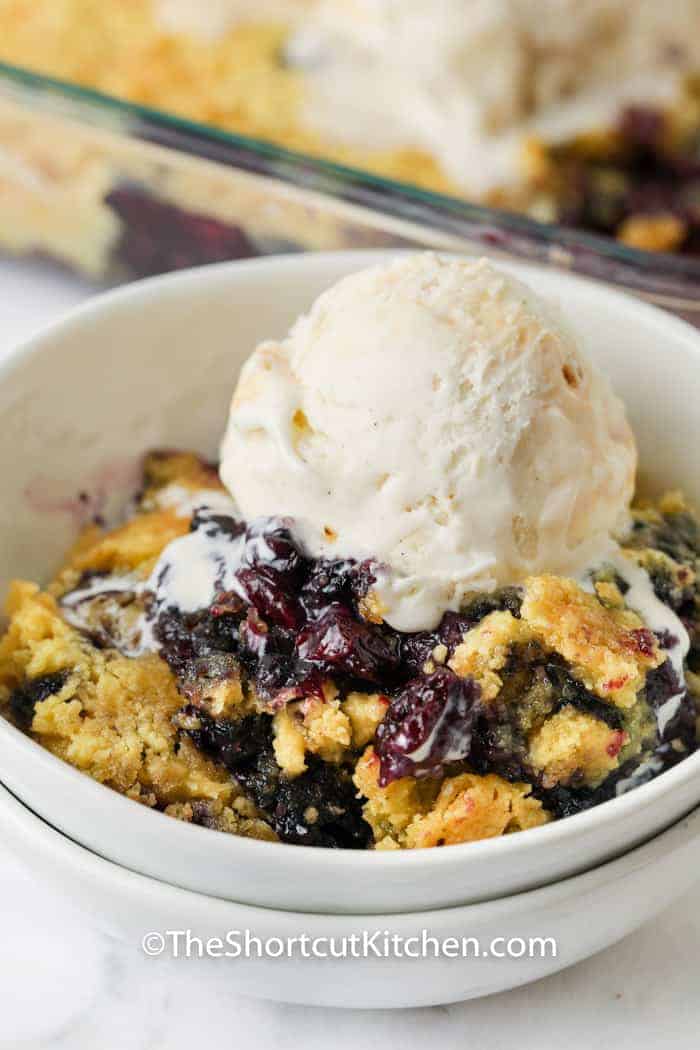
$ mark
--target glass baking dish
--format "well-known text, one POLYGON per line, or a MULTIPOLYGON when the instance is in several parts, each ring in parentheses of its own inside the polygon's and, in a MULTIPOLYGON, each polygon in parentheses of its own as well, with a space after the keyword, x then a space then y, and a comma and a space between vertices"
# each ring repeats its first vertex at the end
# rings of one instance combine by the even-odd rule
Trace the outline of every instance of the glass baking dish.
POLYGON ((126 102, 0 63, 0 251, 49 258, 102 282, 114 282, 217 261, 281 252, 362 248, 421 246, 529 260, 591 276, 628 289, 700 324, 700 259, 639 251, 607 238, 537 221, 402 184, 126 102))

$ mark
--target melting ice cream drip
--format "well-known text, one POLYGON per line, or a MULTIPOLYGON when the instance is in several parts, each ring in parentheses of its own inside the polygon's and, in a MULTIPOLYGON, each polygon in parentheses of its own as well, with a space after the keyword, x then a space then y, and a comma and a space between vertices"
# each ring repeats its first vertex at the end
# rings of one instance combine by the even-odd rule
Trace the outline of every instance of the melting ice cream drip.
POLYGON ((679 687, 656 711, 659 735, 662 740, 668 726, 677 715, 686 692, 684 662, 690 647, 688 632, 675 612, 658 598, 654 591, 651 580, 647 572, 628 558, 617 548, 606 560, 629 588, 624 596, 627 606, 638 614, 647 627, 658 637, 672 640, 666 651, 679 687))

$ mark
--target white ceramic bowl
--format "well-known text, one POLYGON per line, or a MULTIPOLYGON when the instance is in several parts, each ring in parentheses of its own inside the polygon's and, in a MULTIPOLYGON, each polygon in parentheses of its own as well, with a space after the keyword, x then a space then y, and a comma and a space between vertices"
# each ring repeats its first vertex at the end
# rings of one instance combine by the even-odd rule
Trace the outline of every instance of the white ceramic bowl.
MULTIPOLYGON (((45 579, 74 537, 83 504, 75 497, 82 490, 89 492, 91 508, 125 500, 135 480, 134 465, 150 446, 181 446, 214 456, 239 365, 259 339, 283 335, 293 318, 324 288, 349 271, 377 260, 376 254, 298 256, 214 267, 145 282, 101 297, 12 354, 0 367, 0 465, 4 492, 0 505, 0 590, 12 576, 45 579)), ((355 913, 406 912, 453 906, 526 890, 587 869, 634 846, 680 818, 700 802, 700 753, 640 789, 567 820, 501 839, 435 850, 395 853, 329 851, 244 840, 178 822, 139 806, 79 774, 0 719, 0 777, 28 806, 81 844, 131 869, 192 890, 257 905, 310 912, 355 913)), ((667 314, 591 282, 524 266, 510 268, 544 295, 559 300, 590 355, 604 367, 628 405, 646 471, 661 485, 681 486, 700 503, 700 475, 692 460, 700 442, 700 333, 667 314)))
POLYGON ((379 934, 375 942, 381 950, 385 934, 399 937, 414 955, 424 931, 442 943, 447 938, 477 938, 481 957, 457 958, 301 958, 219 958, 216 966, 229 966, 235 993, 311 1005, 375 1008, 436 1005, 483 996, 521 985, 561 970, 618 941, 650 919, 695 883, 700 867, 700 809, 642 847, 587 873, 541 889, 485 903, 404 915, 316 915, 251 907, 183 890, 134 873, 98 857, 49 827, 0 787, 0 831, 4 845, 22 857, 32 869, 102 929, 138 948, 147 933, 157 934, 148 943, 158 951, 158 933, 187 930, 204 942, 233 930, 232 945, 244 943, 246 929, 259 939, 322 938, 317 951, 328 951, 333 937, 339 954, 345 937, 379 934), (535 940, 533 958, 528 957, 530 938, 553 938, 556 955, 548 945, 542 954, 535 940))

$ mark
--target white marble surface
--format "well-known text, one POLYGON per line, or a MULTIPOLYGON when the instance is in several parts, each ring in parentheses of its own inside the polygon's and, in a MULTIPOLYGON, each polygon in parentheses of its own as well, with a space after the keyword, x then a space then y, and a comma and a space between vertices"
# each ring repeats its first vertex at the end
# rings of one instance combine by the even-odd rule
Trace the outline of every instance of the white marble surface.
MULTIPOLYGON (((59 1047, 75 1050, 179 1050, 186 1047, 236 1048, 334 1050, 380 1043, 403 1049, 480 1047, 490 1050, 546 1050, 557 1045, 572 1050, 590 1050, 598 1045, 628 1050, 667 1046, 679 1050, 696 1050, 700 1045, 700 898, 697 892, 676 903, 654 922, 618 946, 559 975, 525 989, 458 1006, 401 1012, 329 1011, 256 1002, 236 995, 231 972, 223 961, 199 960, 187 963, 144 957, 138 949, 117 944, 90 929, 78 914, 67 911, 22 865, 0 850, 0 1050, 59 1047)), ((28 264, 0 263, 0 353, 87 296, 90 290, 69 277, 28 264)))

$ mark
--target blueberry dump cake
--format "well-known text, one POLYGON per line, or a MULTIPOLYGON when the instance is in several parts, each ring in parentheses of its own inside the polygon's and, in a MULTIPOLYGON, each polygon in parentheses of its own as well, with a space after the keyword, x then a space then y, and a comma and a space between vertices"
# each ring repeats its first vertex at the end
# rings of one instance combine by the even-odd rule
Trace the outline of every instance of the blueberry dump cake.
POLYGON ((449 261, 425 253, 354 274, 323 294, 283 341, 261 344, 241 371, 218 466, 188 451, 156 450, 144 456, 142 486, 119 524, 87 527, 48 586, 16 580, 7 599, 8 627, 0 643, 0 706, 5 717, 58 757, 133 800, 187 822, 243 836, 320 847, 392 850, 464 843, 530 829, 583 811, 649 781, 695 751, 700 682, 700 523, 676 492, 656 502, 633 501, 636 447, 621 404, 550 306, 485 262, 449 261))
MULTIPOLYGON (((699 242, 700 0, 661 5, 657 0, 517 0, 442 0, 431 5, 419 0, 219 0, 205 4, 187 0, 130 0, 129 4, 86 0, 0 0, 0 60, 162 111, 420 187, 614 237, 637 249, 697 254, 699 242)), ((110 258, 137 275, 257 253, 246 209, 212 204, 206 169, 194 174, 188 165, 161 179, 153 200, 148 156, 107 147, 103 137, 86 146, 67 123, 45 157, 44 134, 18 133, 11 113, 1 123, 5 150, 0 175, 15 199, 5 221, 13 228, 21 211, 24 227, 2 236, 10 250, 46 251, 97 274, 109 270, 110 258), (45 197, 52 190, 73 189, 79 180, 79 219, 90 226, 90 247, 78 254, 45 197), (167 230, 175 222, 177 229, 172 244, 167 230), (143 218, 155 227, 149 237, 143 218)), ((281 238, 304 248, 318 246, 302 225, 281 238)))

